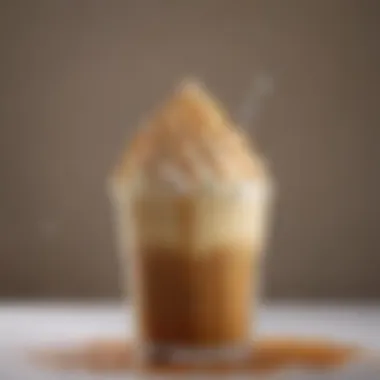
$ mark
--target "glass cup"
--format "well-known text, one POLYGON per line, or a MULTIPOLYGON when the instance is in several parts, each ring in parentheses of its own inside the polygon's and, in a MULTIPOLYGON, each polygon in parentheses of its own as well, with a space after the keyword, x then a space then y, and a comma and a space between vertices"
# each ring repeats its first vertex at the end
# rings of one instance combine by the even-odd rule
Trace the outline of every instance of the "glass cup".
POLYGON ((267 181, 261 180, 244 183, 215 186, 209 189, 195 191, 189 194, 153 191, 142 191, 133 195, 124 190, 123 186, 114 187, 112 197, 120 246, 122 280, 133 306, 138 358, 148 363, 171 363, 188 364, 236 362, 244 359, 249 353, 253 338, 261 272, 260 268, 266 240, 271 189, 267 181))

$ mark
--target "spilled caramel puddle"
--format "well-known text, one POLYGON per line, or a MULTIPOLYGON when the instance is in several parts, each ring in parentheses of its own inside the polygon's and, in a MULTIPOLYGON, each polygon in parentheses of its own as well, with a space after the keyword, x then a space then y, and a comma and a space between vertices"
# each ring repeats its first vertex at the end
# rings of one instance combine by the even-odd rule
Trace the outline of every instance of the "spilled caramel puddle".
POLYGON ((263 338, 255 343, 255 348, 246 362, 234 367, 226 365, 221 365, 209 367, 167 366, 162 365, 138 367, 133 360, 133 349, 131 344, 125 341, 117 340, 96 340, 68 349, 52 349, 33 353, 33 357, 41 365, 59 369, 74 369, 87 370, 93 372, 116 372, 134 370, 151 373, 174 372, 182 372, 201 369, 210 372, 239 372, 250 373, 275 372, 290 366, 295 366, 316 369, 331 369, 348 364, 360 351, 358 347, 335 342, 318 339, 308 339, 292 337, 275 337, 271 338, 263 338))

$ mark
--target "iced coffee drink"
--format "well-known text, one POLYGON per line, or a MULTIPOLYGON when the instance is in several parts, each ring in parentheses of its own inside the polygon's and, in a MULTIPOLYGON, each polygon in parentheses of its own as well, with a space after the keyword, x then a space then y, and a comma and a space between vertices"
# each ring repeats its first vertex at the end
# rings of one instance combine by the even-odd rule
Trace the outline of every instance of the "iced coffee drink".
POLYGON ((260 265, 266 240, 268 210, 271 188, 269 177, 263 160, 257 151, 249 146, 248 142, 218 104, 201 85, 192 82, 181 85, 169 100, 158 109, 145 123, 122 158, 112 177, 112 197, 115 208, 121 257, 123 261, 123 279, 134 308, 139 353, 149 362, 201 362, 234 361, 243 359, 252 339, 258 286, 260 279, 260 265))

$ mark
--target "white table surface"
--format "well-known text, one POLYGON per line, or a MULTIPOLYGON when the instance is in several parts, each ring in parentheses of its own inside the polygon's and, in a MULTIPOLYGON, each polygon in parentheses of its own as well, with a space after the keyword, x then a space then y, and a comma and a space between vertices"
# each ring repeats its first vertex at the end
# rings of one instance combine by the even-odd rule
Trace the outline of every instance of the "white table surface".
MULTIPOLYGON (((85 341, 92 338, 111 337, 118 337, 131 334, 133 328, 129 308, 116 303, 90 304, 68 303, 0 303, 0 349, 5 350, 26 347, 64 344, 85 341)), ((380 305, 370 304, 319 304, 284 303, 265 305, 260 309, 258 329, 260 333, 270 335, 282 334, 286 335, 296 334, 300 336, 317 336, 357 343, 375 350, 380 350, 380 305)), ((380 379, 380 371, 378 376, 372 379, 380 379)))

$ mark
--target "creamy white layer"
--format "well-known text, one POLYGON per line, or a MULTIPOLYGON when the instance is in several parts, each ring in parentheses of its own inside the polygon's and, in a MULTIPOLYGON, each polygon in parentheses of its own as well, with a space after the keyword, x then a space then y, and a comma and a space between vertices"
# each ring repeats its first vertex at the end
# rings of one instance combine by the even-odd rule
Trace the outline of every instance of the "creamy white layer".
POLYGON ((190 253, 210 252, 215 249, 229 247, 250 247, 256 251, 263 248, 266 238, 271 190, 266 182, 260 181, 231 186, 217 190, 200 191, 191 195, 178 195, 148 192, 139 194, 126 209, 126 213, 133 213, 125 216, 134 224, 134 235, 138 247, 142 245, 151 247, 166 248, 183 253, 190 253))

